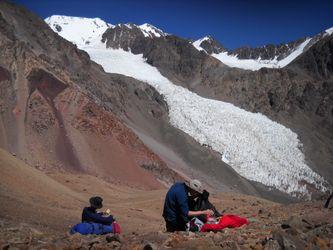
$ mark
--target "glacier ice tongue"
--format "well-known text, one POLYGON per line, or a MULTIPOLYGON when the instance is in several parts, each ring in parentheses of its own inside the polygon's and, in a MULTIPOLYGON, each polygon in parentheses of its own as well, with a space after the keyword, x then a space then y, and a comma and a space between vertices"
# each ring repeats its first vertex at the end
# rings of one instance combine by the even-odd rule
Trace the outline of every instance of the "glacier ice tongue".
POLYGON ((221 159, 227 162, 240 175, 250 180, 259 182, 295 196, 305 196, 310 195, 303 181, 313 184, 318 190, 326 191, 326 181, 306 165, 300 142, 294 132, 259 113, 252 113, 241 109, 229 103, 204 98, 182 87, 175 85, 166 78, 154 67, 148 64, 141 55, 137 55, 118 49, 106 49, 102 44, 100 48, 84 47, 94 61, 101 64, 106 72, 117 73, 129 76, 148 83, 164 96, 169 106, 169 118, 172 125, 188 134, 201 144, 209 146, 221 154, 221 159))

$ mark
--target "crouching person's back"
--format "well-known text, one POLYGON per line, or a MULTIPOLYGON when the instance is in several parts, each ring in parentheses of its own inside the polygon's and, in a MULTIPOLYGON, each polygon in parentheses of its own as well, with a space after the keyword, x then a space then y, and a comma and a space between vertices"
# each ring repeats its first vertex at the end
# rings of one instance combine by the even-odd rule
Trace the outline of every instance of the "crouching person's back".
POLYGON ((89 201, 91 206, 83 208, 82 215, 82 222, 76 225, 72 228, 70 232, 71 234, 78 233, 85 235, 90 234, 94 234, 98 235, 103 234, 113 233, 120 234, 120 226, 118 225, 108 209, 104 212, 97 212, 97 209, 101 209, 103 206, 102 201, 103 203, 103 198, 96 196, 98 197, 91 197, 89 201))
POLYGON ((171 186, 166 195, 164 204, 163 215, 166 225, 166 232, 184 231, 187 229, 186 226, 187 222, 192 218, 202 215, 211 215, 215 212, 209 209, 194 211, 189 209, 189 200, 195 199, 199 197, 202 192, 202 183, 198 180, 194 179, 189 181, 180 183, 176 183, 172 186, 171 186))

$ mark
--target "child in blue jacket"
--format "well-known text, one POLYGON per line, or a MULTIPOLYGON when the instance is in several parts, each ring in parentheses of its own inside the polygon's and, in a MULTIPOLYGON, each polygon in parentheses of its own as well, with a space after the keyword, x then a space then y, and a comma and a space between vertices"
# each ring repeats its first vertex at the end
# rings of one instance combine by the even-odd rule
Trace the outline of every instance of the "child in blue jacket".
POLYGON ((70 234, 78 233, 77 232, 84 235, 89 234, 95 234, 100 235, 98 234, 116 233, 120 233, 120 227, 115 221, 112 215, 105 216, 103 212, 97 212, 97 209, 101 209, 103 206, 102 202, 104 202, 102 198, 98 196, 94 197, 91 197, 89 201, 91 206, 83 208, 82 217, 82 222, 76 225, 71 229, 70 234))

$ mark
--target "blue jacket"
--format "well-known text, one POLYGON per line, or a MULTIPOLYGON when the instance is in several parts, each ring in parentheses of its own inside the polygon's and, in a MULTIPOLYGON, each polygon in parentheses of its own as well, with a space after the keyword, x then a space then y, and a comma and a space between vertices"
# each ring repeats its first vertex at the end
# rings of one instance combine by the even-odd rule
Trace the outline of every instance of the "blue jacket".
POLYGON ((165 220, 174 224, 183 224, 187 223, 188 219, 189 206, 188 205, 188 191, 186 186, 185 183, 175 183, 169 190, 166 195, 165 201, 164 205, 163 216, 165 220))
POLYGON ((109 217, 104 217, 102 213, 97 213, 95 208, 91 207, 86 207, 83 209, 82 216, 82 222, 86 222, 91 223, 89 222, 97 223, 105 225, 111 225, 114 220, 112 215, 108 216, 109 217))

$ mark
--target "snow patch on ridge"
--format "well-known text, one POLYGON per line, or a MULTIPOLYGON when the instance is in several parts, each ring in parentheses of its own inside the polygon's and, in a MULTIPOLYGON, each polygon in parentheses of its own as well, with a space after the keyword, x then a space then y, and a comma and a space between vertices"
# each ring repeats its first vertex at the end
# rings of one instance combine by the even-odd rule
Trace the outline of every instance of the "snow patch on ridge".
POLYGON ((230 67, 234 67, 255 71, 265 67, 266 68, 281 68, 286 66, 300 55, 301 55, 304 50, 304 48, 308 45, 311 40, 311 38, 307 38, 304 42, 299 45, 295 50, 282 60, 277 60, 276 56, 274 59, 270 60, 261 60, 260 58, 255 60, 253 59, 240 59, 235 55, 229 55, 228 52, 224 52, 217 54, 212 54, 212 56, 216 58, 222 62, 223 63, 230 67))
POLYGON ((123 74, 148 83, 164 96, 169 106, 169 117, 172 125, 190 135, 202 145, 208 145, 222 155, 221 159, 227 162, 237 173, 250 180, 259 182, 295 196, 304 195, 309 195, 306 185, 302 184, 304 180, 322 191, 326 191, 326 183, 324 179, 313 171, 306 165, 303 154, 300 149, 301 145, 296 134, 289 129, 269 119, 264 115, 245 111, 229 103, 203 98, 182 87, 175 85, 166 78, 154 67, 148 64, 141 55, 137 55, 118 49, 106 49, 104 43, 94 47, 88 46, 82 47, 90 56, 92 60, 102 65, 106 72, 123 74))
POLYGON ((206 52, 201 46, 200 47, 201 43, 205 41, 211 39, 207 36, 205 37, 200 39, 193 42, 192 44, 196 49, 200 51, 204 51, 206 52))

